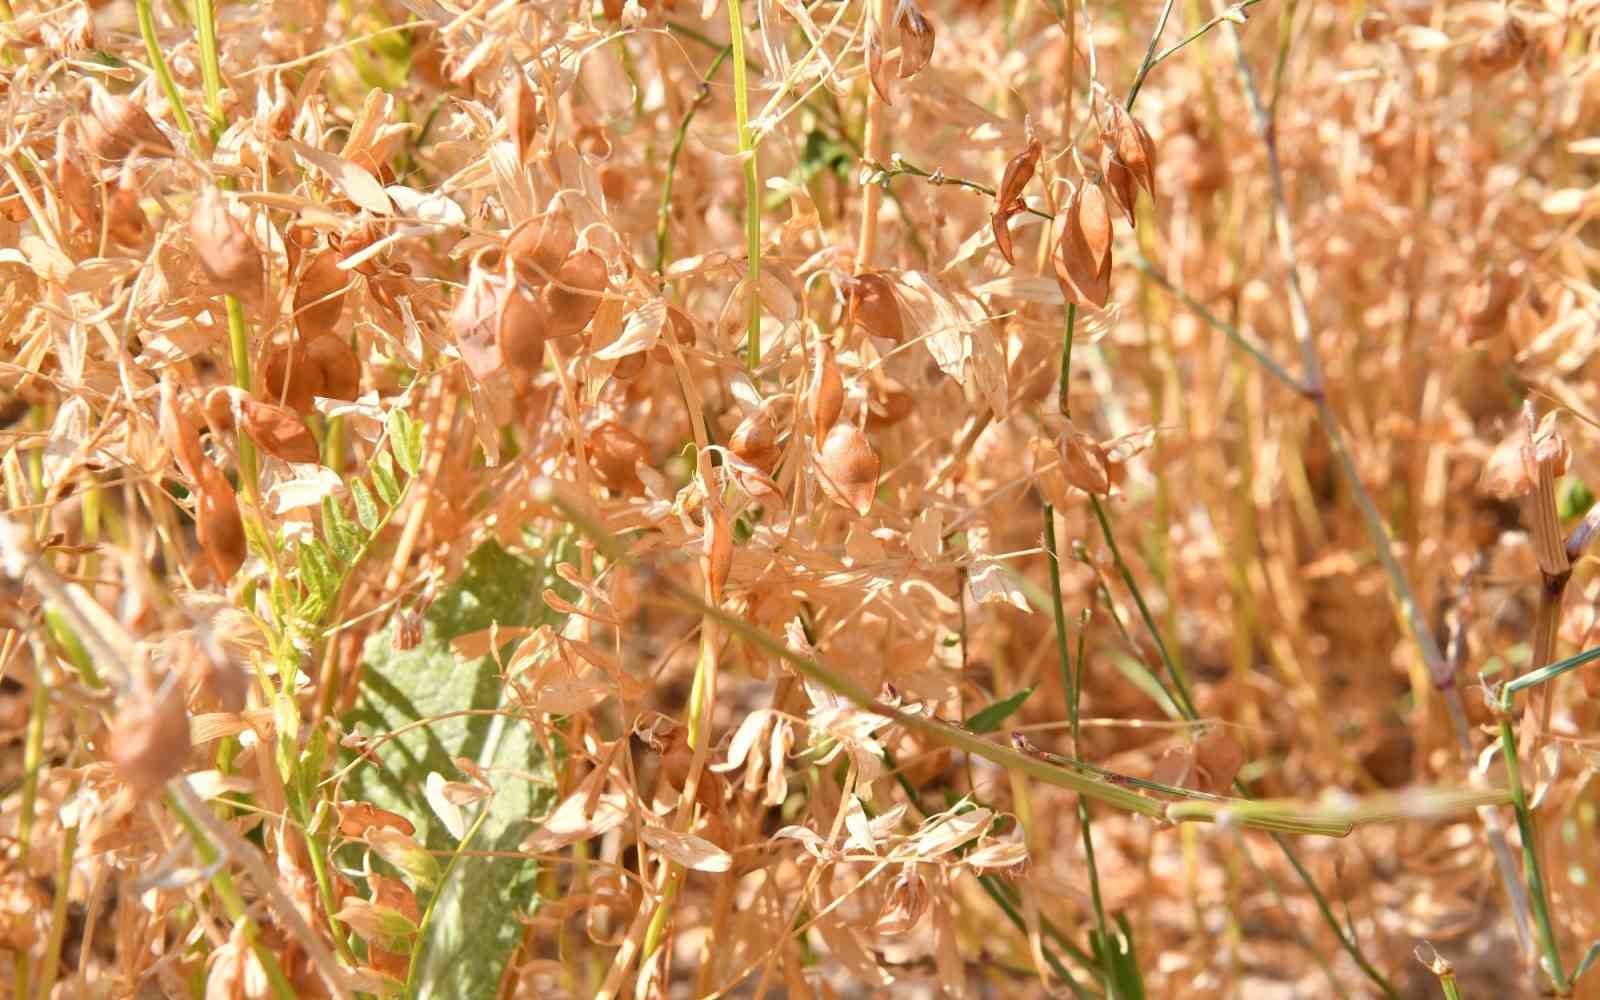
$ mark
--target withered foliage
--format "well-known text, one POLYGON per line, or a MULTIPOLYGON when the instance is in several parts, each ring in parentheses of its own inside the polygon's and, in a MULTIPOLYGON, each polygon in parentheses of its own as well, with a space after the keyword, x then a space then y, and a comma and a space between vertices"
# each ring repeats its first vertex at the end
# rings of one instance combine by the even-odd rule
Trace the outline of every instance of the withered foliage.
POLYGON ((493 895, 449 892, 469 856, 531 901, 485 917, 507 943, 472 996, 976 996, 1143 995, 1428 995, 1441 967, 1412 957, 1428 941, 1471 995, 1530 995, 1549 985, 1531 883, 1568 976, 1600 930, 1599 671, 1585 666, 1503 706, 1502 684, 1600 642, 1600 581, 1591 558, 1600 302, 1592 287, 1600 123, 1595 4, 1002 4, 979 0, 744 3, 735 47, 726 0, 270 2, 206 4, 13 1, 0 11, 0 994, 19 997, 427 995, 451 921, 493 895), (1402 788, 1505 789, 1504 721, 1514 729, 1532 820, 1411 800, 1340 838, 1252 829, 1244 795, 1320 818, 1402 788), (373 732, 356 707, 405 685, 396 667, 432 655, 461 676, 483 663, 493 691, 373 732), (547 574, 517 601, 534 612, 443 635, 436 606, 494 609, 518 583, 472 577, 476 554, 493 550, 547 574), (508 766, 479 746, 424 767, 394 748, 486 717, 538 764, 508 766), (506 818, 512 788, 536 806, 506 818))

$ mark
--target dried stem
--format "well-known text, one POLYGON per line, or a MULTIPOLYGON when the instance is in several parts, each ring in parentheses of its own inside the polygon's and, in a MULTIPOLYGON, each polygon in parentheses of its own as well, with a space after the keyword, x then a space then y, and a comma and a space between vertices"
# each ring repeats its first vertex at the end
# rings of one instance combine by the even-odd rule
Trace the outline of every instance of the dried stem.
POLYGON ((744 51, 744 30, 741 11, 741 0, 726 0, 730 24, 730 47, 734 63, 735 115, 739 149, 743 165, 746 198, 745 221, 747 264, 747 363, 750 371, 757 371, 760 363, 761 294, 760 290, 761 230, 758 165, 753 135, 749 123, 749 105, 747 67, 744 51))
MULTIPOLYGON (((877 253, 879 218, 882 199, 882 189, 880 185, 869 180, 862 188, 862 204, 855 267, 858 272, 868 269, 877 253)), ((885 159, 888 145, 887 123, 884 102, 876 87, 869 81, 864 81, 867 112, 867 120, 863 141, 864 149, 863 158, 869 165, 880 163, 885 159)), ((881 33, 889 20, 890 0, 869 0, 864 6, 863 16, 872 20, 873 30, 866 33, 868 45, 872 44, 872 39, 881 37, 881 33)))

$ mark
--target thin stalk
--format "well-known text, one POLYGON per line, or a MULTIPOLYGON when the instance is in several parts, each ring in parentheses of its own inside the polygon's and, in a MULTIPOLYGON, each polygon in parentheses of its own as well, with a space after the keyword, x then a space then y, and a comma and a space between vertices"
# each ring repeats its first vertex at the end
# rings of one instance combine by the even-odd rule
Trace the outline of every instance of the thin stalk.
POLYGON ((182 102, 181 94, 171 74, 158 41, 151 0, 135 0, 140 31, 152 69, 166 97, 174 119, 189 142, 192 151, 197 158, 205 154, 194 124, 182 102))
POLYGON ((753 372, 758 368, 760 360, 760 328, 761 314, 760 277, 761 232, 758 165, 753 135, 749 125, 749 107, 747 65, 744 52, 744 33, 740 0, 727 0, 730 28, 730 48, 734 63, 735 115, 740 155, 743 160, 746 199, 745 220, 747 251, 747 365, 753 372))
MULTIPOLYGON (((25 739, 18 836, 19 852, 17 862, 19 870, 26 870, 26 864, 30 851, 35 822, 39 775, 41 767, 46 715, 49 707, 48 688, 41 673, 36 672, 34 680, 34 692, 25 739)), ((14 956, 14 983, 18 996, 29 996, 33 965, 31 952, 26 949, 19 949, 14 956)), ((42 669, 42 656, 35 643, 37 670, 42 669)))
POLYGON ((479 806, 478 812, 439 878, 419 922, 415 942, 408 965, 403 995, 407 997, 418 997, 416 979, 430 923, 440 900, 444 897, 449 878, 485 820, 489 814, 488 803, 479 806))
POLYGON ((1146 53, 1127 95, 1124 106, 1125 110, 1131 111, 1147 75, 1157 62, 1157 46, 1166 26, 1174 4, 1174 0, 1166 0, 1155 28, 1150 37, 1146 53))
POLYGON ((1074 330, 1077 312, 1077 303, 1069 303, 1067 307, 1059 370, 1059 409, 1063 416, 1070 418, 1070 381, 1074 340, 1074 330))
MULTIPOLYGON (((48 1000, 52 993, 58 974, 62 946, 67 928, 67 913, 72 869, 80 829, 74 824, 64 829, 55 878, 55 889, 50 917, 49 930, 40 971, 38 995, 42 1000, 48 1000)), ((19 989, 18 996, 27 995, 19 989)))
POLYGON ((655 269, 657 274, 661 274, 665 264, 668 248, 668 221, 678 162, 686 140, 688 128, 698 112, 710 96, 709 85, 723 63, 734 52, 734 44, 722 48, 702 78, 702 82, 679 124, 669 156, 657 215, 655 269))

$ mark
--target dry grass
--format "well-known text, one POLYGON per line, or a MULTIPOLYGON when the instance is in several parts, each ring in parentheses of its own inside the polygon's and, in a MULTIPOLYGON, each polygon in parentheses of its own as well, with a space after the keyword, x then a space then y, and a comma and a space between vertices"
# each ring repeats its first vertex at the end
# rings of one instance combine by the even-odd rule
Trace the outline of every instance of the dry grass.
POLYGON ((1600 586, 1593 567, 1596 301, 1595 4, 1025 3, 997 0, 705 3, 342 2, 37 4, 0 2, 0 506, 0 993, 32 997, 553 996, 1600 996, 1584 958, 1600 934, 1594 645, 1600 586))

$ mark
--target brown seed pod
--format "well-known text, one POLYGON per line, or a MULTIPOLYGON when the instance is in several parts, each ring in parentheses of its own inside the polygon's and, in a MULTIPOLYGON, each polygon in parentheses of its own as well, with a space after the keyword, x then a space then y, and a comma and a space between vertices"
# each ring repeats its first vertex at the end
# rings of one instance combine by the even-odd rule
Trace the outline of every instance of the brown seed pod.
POLYGON ((1105 449, 1086 434, 1079 430, 1068 421, 1068 425, 1063 432, 1058 442, 1061 470, 1068 483, 1091 494, 1107 495, 1110 491, 1111 481, 1105 449))
POLYGON ((1058 280, 1066 300, 1077 304, 1103 307, 1108 296, 1111 264, 1111 222, 1106 198, 1099 185, 1085 181, 1074 193, 1062 214, 1061 231, 1056 252, 1053 259, 1058 280))
POLYGON ((213 433, 225 432, 233 429, 235 422, 232 401, 235 393, 240 391, 231 386, 215 386, 206 393, 202 406, 205 422, 213 433))
POLYGON ((889 79, 884 69, 883 60, 884 53, 880 27, 874 17, 869 16, 865 36, 866 61, 869 79, 873 88, 885 104, 892 104, 889 79))
POLYGON ((262 270, 260 253, 244 228, 227 209, 218 188, 209 186, 204 189, 191 210, 189 233, 202 267, 221 291, 241 297, 254 297, 259 293, 262 270))
POLYGON ((889 427, 902 421, 914 410, 914 397, 899 381, 887 376, 872 379, 869 389, 868 402, 867 427, 873 430, 889 427))
POLYGON ((114 773, 141 800, 158 793, 166 782, 184 771, 191 747, 189 722, 180 684, 168 684, 158 693, 145 697, 134 696, 119 706, 112 720, 108 754, 114 773))
POLYGON ((612 370, 612 376, 620 381, 630 381, 636 378, 643 372, 650 357, 650 353, 645 351, 639 351, 624 357, 618 360, 612 370))
POLYGON ((1140 121, 1112 101, 1111 108, 1111 126, 1108 132, 1102 134, 1102 140, 1115 150, 1116 154, 1138 183, 1153 199, 1155 195, 1155 174, 1157 162, 1156 147, 1148 132, 1140 121))
POLYGON ((935 32, 931 24, 917 7, 908 0, 901 0, 896 16, 896 22, 899 29, 901 46, 898 77, 905 79, 915 75, 929 64, 935 45, 935 32))
POLYGON ((1230 734, 1217 728, 1196 741, 1194 748, 1195 776, 1199 790, 1214 794, 1225 794, 1231 786, 1245 760, 1244 750, 1230 734))
POLYGON ((892 283, 888 277, 879 272, 867 272, 855 276, 849 291, 849 320, 852 326, 860 325, 872 336, 888 339, 898 343, 904 340, 903 320, 899 303, 894 293, 892 283))
POLYGON ((164 379, 160 386, 158 408, 159 431, 163 445, 173 454, 181 472, 193 482, 200 478, 200 469, 206 462, 199 440, 198 432, 189 416, 179 402, 173 384, 164 379))
POLYGON ((590 464, 609 488, 622 492, 636 491, 642 487, 635 467, 641 462, 648 463, 648 448, 640 438, 614 422, 605 421, 589 429, 585 442, 590 464))
POLYGON ((1108 145, 1104 150, 1102 159, 1105 187, 1112 201, 1123 214, 1131 227, 1136 226, 1135 206, 1137 197, 1137 184, 1132 173, 1108 145))
POLYGON ((81 138, 77 120, 67 119, 62 122, 57 134, 56 155, 56 173, 57 189, 62 201, 66 203, 76 217, 89 229, 97 230, 100 224, 101 208, 89 167, 81 155, 81 138))
POLYGON ((262 375, 266 396, 270 401, 279 402, 298 413, 305 414, 313 409, 315 396, 324 394, 322 366, 312 363, 303 344, 296 342, 291 346, 278 345, 267 354, 262 375))
POLYGON ((720 603, 727 578, 731 570, 733 555, 733 532, 732 519, 723 503, 713 501, 706 505, 706 523, 703 538, 706 577, 713 603, 720 603))
POLYGON ((507 281, 501 297, 497 327, 497 341, 502 359, 512 370, 527 374, 537 373, 542 366, 545 349, 544 330, 548 323, 542 299, 527 293, 514 282, 507 281))
POLYGON ((879 459, 865 434, 852 424, 836 424, 828 434, 817 457, 818 480, 825 493, 837 503, 865 517, 870 511, 876 491, 880 467, 879 459))
MULTIPOLYGON (((676 307, 669 305, 667 309, 669 326, 678 344, 684 347, 691 347, 696 343, 697 335, 695 323, 689 315, 676 307)), ((664 345, 658 343, 651 351, 651 356, 660 363, 670 365, 672 362, 670 350, 664 345)))
POLYGON ((336 335, 329 335, 312 339, 305 347, 306 360, 319 371, 321 385, 317 395, 337 400, 354 401, 360 394, 361 366, 359 358, 344 338, 336 335))
POLYGON ((84 142, 89 151, 101 159, 120 161, 135 152, 147 155, 173 156, 175 150, 145 109, 126 98, 111 94, 97 83, 91 83, 87 114, 82 118, 81 129, 84 142))
POLYGON ((1008 161, 996 192, 996 202, 1001 206, 1009 206, 1021 200, 1024 190, 1033 177, 1042 153, 1042 147, 1037 138, 1030 137, 1024 150, 1008 161))
POLYGON ((198 541, 219 580, 225 583, 237 572, 247 556, 247 545, 234 490, 217 466, 207 461, 200 466, 201 477, 197 483, 196 533, 198 541))
POLYGON ((741 459, 765 473, 771 474, 781 457, 780 438, 780 428, 777 421, 777 409, 769 399, 742 420, 730 438, 730 449, 741 459))
POLYGON ((324 249, 310 258, 300 276, 294 295, 294 309, 296 326, 305 337, 313 339, 330 332, 337 326, 342 313, 349 277, 339 266, 340 255, 332 249, 324 249))
POLYGON ((261 450, 284 461, 299 463, 316 463, 320 457, 320 451, 316 440, 301 418, 288 408, 244 398, 240 403, 240 415, 245 431, 261 450))
POLYGON ((552 211, 528 220, 513 229, 506 239, 504 255, 515 268, 520 278, 535 287, 541 287, 553 277, 576 247, 576 232, 570 219, 564 212, 552 211))
POLYGON ((604 259, 592 249, 573 253, 562 264, 549 284, 544 287, 541 294, 549 319, 547 338, 556 339, 581 333, 592 319, 608 286, 607 268, 604 259))
POLYGON ((1488 268, 1469 286, 1461 302, 1461 333, 1467 343, 1480 343, 1494 338, 1504 329, 1510 306, 1518 290, 1518 282, 1497 268, 1488 268))
POLYGON ((1514 17, 1509 17, 1497 27, 1481 36, 1473 47, 1467 61, 1469 71, 1478 79, 1488 79, 1513 69, 1521 63, 1528 47, 1527 33, 1519 20, 1514 17))
POLYGON ((514 65, 511 71, 511 79, 501 88, 500 113, 520 159, 525 159, 537 136, 542 123, 536 96, 528 85, 525 75, 514 65))
POLYGON ((835 358, 832 346, 826 339, 819 337, 813 347, 809 407, 811 417, 814 447, 819 447, 836 423, 843 408, 844 394, 842 377, 835 358))

